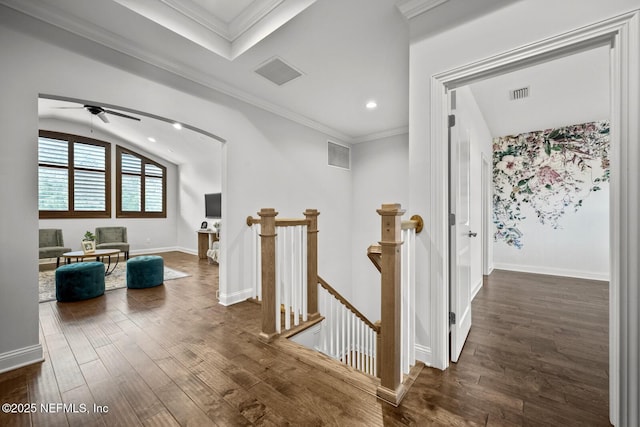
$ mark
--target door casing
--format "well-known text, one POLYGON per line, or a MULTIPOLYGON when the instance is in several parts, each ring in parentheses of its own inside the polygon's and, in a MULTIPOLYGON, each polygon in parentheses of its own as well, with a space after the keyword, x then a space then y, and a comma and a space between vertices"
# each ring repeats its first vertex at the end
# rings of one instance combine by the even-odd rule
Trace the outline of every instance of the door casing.
POLYGON ((430 176, 434 178, 430 184, 434 200, 444 201, 434 205, 433 221, 428 224, 428 232, 437 245, 431 253, 429 279, 431 290, 431 308, 432 366, 445 370, 449 365, 448 324, 449 296, 447 290, 449 261, 448 234, 448 208, 447 115, 447 90, 578 52, 602 46, 610 46, 611 130, 610 264, 611 268, 609 317, 610 379, 610 419, 613 425, 637 425, 640 420, 640 410, 633 398, 640 395, 640 374, 637 362, 639 358, 640 319, 638 303, 640 276, 637 261, 640 257, 638 217, 640 217, 640 206, 637 196, 640 192, 640 149, 637 143, 640 139, 640 82, 640 10, 622 15, 434 75, 430 82, 430 139, 437 142, 430 145, 429 154, 433 160, 430 176))

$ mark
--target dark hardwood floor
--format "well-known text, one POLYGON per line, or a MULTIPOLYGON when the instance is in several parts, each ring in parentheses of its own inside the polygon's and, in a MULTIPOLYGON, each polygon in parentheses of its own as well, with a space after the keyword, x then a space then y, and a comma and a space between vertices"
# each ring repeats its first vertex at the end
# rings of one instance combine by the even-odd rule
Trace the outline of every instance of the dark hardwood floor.
POLYGON ((604 282, 495 271, 473 302, 473 327, 458 364, 443 372, 425 367, 400 407, 395 408, 380 401, 356 385, 331 374, 325 364, 301 357, 288 345, 266 345, 257 339, 260 322, 258 305, 247 301, 227 308, 216 303, 217 267, 183 253, 164 253, 165 265, 189 273, 189 277, 167 281, 162 287, 140 290, 117 289, 93 300, 73 303, 40 303, 40 339, 46 352, 44 363, 0 374, 0 403, 36 403, 34 413, 10 414, 0 412, 0 426, 201 426, 288 425, 297 426, 514 425, 585 426, 608 425, 608 286, 604 282))

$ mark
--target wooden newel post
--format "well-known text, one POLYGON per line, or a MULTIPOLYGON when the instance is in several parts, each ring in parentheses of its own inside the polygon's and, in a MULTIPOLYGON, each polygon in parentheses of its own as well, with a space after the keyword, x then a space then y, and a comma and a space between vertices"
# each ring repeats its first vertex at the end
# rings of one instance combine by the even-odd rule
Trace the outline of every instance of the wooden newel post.
POLYGON ((376 392, 378 396, 394 404, 398 404, 402 397, 401 386, 400 366, 401 350, 401 254, 401 216, 405 213, 400 204, 384 204, 377 211, 381 216, 382 222, 381 233, 382 237, 380 242, 381 250, 381 345, 379 349, 380 367, 380 376, 381 384, 376 392))
POLYGON ((276 233, 275 218, 278 213, 272 208, 263 208, 258 214, 260 217, 261 235, 262 287, 262 331, 260 334, 260 338, 268 342, 272 340, 276 335, 276 309, 275 305, 276 295, 276 233))
POLYGON ((318 306, 318 224, 318 216, 320 213, 315 209, 308 209, 304 211, 305 218, 310 221, 307 230, 307 305, 308 319, 313 320, 319 317, 318 306))

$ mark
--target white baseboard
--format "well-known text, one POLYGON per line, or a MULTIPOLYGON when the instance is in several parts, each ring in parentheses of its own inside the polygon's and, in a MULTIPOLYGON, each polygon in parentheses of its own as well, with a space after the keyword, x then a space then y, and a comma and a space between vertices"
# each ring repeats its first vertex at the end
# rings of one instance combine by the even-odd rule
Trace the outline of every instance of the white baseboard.
POLYGON ((472 293, 471 300, 472 300, 476 297, 477 293, 482 289, 483 283, 483 279, 481 278, 479 282, 475 284, 472 288, 471 295, 472 293))
POLYGON ((180 247, 180 248, 176 249, 179 250, 181 252, 193 255, 198 255, 198 253, 197 249, 192 249, 180 247))
POLYGON ((415 344, 415 353, 416 359, 423 362, 427 366, 433 366, 433 360, 432 351, 431 347, 423 346, 424 345, 415 344))
POLYGON ((26 347, 1 354, 0 355, 0 373, 2 373, 29 365, 44 361, 42 344, 38 344, 32 346, 26 347))
POLYGON ((249 288, 240 291, 229 294, 220 293, 219 298, 219 303, 224 306, 228 306, 242 302, 252 297, 253 295, 253 288, 249 288))
POLYGON ((504 263, 498 263, 496 262, 494 266, 496 269, 521 272, 569 277, 603 281, 610 281, 609 273, 604 273, 583 271, 564 269, 536 266, 532 266, 504 263))
POLYGON ((130 251, 130 255, 138 255, 153 254, 167 252, 179 251, 183 251, 182 248, 176 247, 163 247, 161 248, 152 248, 140 249, 132 250, 130 251))

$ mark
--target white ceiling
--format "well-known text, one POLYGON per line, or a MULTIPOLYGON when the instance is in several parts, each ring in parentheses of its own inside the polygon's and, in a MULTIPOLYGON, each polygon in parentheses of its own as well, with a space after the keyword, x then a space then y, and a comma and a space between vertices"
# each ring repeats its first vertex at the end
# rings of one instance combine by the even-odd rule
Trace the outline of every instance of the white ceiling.
POLYGON ((489 79, 469 85, 493 137, 511 135, 609 118, 609 47, 599 47, 489 79), (511 101, 509 97, 509 90, 530 87, 530 96, 524 99, 511 101))
POLYGON ((55 120, 72 125, 75 130, 83 130, 82 134, 89 135, 95 131, 99 134, 104 134, 125 140, 151 154, 170 161, 175 164, 192 164, 195 160, 199 159, 207 163, 211 162, 212 154, 220 151, 219 142, 208 135, 184 127, 179 130, 174 128, 171 121, 166 121, 134 113, 113 108, 108 109, 142 119, 138 121, 107 114, 109 123, 105 123, 85 109, 82 103, 40 98, 38 103, 41 128, 47 130, 61 130, 47 127, 55 120), (150 136, 156 141, 149 141, 150 136))
MULTIPOLYGON (((199 83, 326 133, 343 142, 354 143, 408 132, 409 26, 406 18, 418 14, 432 33, 520 0, 486 0, 486 8, 469 7, 464 0, 147 0, 0 0, 0 3, 199 83), (279 57, 302 72, 302 76, 279 87, 253 71, 272 57, 279 57), (379 108, 368 111, 364 105, 370 100, 376 100, 379 108)), ((601 97, 603 90, 601 74, 606 71, 606 59, 592 57, 588 52, 573 66, 569 66, 573 59, 565 58, 555 63, 544 64, 523 74, 508 75, 473 85, 472 89, 494 135, 539 128, 545 114, 566 124, 577 120, 566 116, 571 111, 575 117, 589 116, 589 120, 601 118, 600 113, 582 111, 583 107, 603 103, 592 102, 589 97, 601 97), (517 104, 506 101, 507 90, 526 83, 531 86, 532 97, 517 104), (561 103, 560 99, 574 99, 572 106, 561 103), (591 84, 593 90, 583 90, 591 84)), ((146 140, 147 136, 162 134, 165 123, 145 120, 135 133, 131 124, 113 119, 107 130, 125 137, 125 132, 133 132, 128 139, 133 141, 146 140)), ((63 117, 75 110, 52 110, 45 104, 43 114, 90 124, 91 116, 87 113, 79 117, 63 117)), ((158 155, 169 148, 163 146, 158 155)))
POLYGON ((0 4, 4 4, 85 37, 180 75, 322 131, 344 142, 354 142, 380 135, 405 133, 408 125, 408 100, 409 46, 408 23, 396 7, 395 0, 321 0, 257 0, 236 5, 234 0, 220 1, 220 11, 213 4, 191 0, 148 0, 144 2, 129 0, 32 0, 0 0, 0 4), (151 5, 165 11, 170 4, 194 10, 208 4, 208 10, 216 15, 214 20, 230 25, 247 10, 266 3, 277 4, 277 8, 266 14, 260 22, 271 32, 250 48, 231 60, 202 45, 213 42, 214 22, 207 22, 207 28, 200 24, 188 27, 192 34, 177 28, 188 20, 186 15, 155 12, 148 18, 131 9, 132 5, 151 5), (302 77, 278 87, 253 71, 273 56, 278 56, 303 73, 302 77), (374 98, 380 107, 373 111, 366 110, 365 103, 374 98), (309 5, 293 17, 293 5, 309 5), (284 7, 283 16, 275 16, 284 7), (291 17, 286 23, 279 25, 287 17, 291 17))

